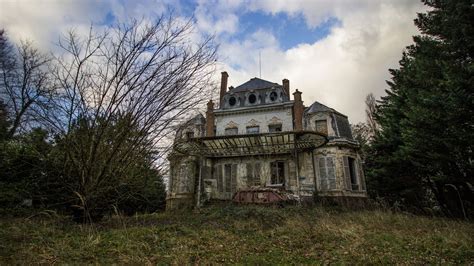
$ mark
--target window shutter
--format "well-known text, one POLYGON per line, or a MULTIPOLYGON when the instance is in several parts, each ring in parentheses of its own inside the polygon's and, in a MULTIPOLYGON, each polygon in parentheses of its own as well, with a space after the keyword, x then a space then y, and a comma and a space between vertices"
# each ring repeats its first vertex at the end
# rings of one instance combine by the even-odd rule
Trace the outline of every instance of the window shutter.
POLYGON ((347 156, 343 156, 343 162, 344 174, 344 178, 347 191, 348 190, 352 190, 351 183, 350 170, 349 165, 349 161, 347 156))
POLYGON ((324 157, 320 157, 318 161, 319 172, 320 182, 320 189, 323 190, 327 190, 328 188, 327 183, 327 179, 325 158, 324 157))
POLYGON ((225 188, 225 192, 231 192, 231 170, 232 168, 230 164, 225 164, 224 167, 224 176, 225 182, 224 186, 225 188))
POLYGON ((248 188, 249 187, 253 185, 253 167, 252 163, 246 163, 246 174, 247 180, 246 180, 248 188))
POLYGON ((259 186, 261 181, 260 181, 261 165, 260 163, 255 163, 254 172, 255 170, 254 175, 254 185, 259 186))
POLYGON ((237 164, 232 164, 231 167, 231 191, 232 193, 236 192, 237 188, 237 164))
POLYGON ((359 171, 360 183, 361 190, 364 190, 365 192, 366 188, 365 177, 364 172, 362 166, 362 162, 360 161, 358 161, 359 171))
MULTIPOLYGON (((287 169, 288 177, 289 185, 297 186, 295 185, 297 184, 296 181, 296 163, 290 160, 286 162, 284 168, 285 166, 288 170, 287 169)), ((281 179, 284 183, 285 182, 285 178, 284 176, 279 178, 281 179)))
POLYGON ((222 171, 222 165, 217 165, 215 168, 215 177, 217 180, 217 185, 218 191, 222 193, 224 189, 223 188, 222 171))
POLYGON ((336 184, 335 169, 334 158, 332 157, 326 157, 326 163, 327 175, 329 187, 329 189, 336 189, 336 184))

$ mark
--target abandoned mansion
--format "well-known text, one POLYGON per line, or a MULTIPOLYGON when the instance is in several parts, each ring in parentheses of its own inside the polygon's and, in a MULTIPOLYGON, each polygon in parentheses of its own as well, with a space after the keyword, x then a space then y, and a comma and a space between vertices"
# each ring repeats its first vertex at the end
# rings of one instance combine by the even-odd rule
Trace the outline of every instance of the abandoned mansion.
MULTIPOLYGON (((167 198, 167 209, 197 206, 208 200, 235 200, 236 195, 243 191, 258 191, 253 197, 261 198, 266 201, 265 191, 282 191, 296 200, 308 199, 317 194, 318 197, 349 200, 367 198, 364 176, 358 144, 353 138, 347 116, 318 102, 305 106, 302 100, 302 93, 296 89, 291 95, 289 81, 283 78, 282 85, 257 78, 253 78, 237 87, 228 87, 228 73, 222 72, 218 109, 213 101, 208 102, 205 117, 200 114, 183 124, 177 131, 172 151, 169 156, 170 166, 169 188, 167 198)), ((262 202, 262 200, 250 200, 246 202, 262 202)))

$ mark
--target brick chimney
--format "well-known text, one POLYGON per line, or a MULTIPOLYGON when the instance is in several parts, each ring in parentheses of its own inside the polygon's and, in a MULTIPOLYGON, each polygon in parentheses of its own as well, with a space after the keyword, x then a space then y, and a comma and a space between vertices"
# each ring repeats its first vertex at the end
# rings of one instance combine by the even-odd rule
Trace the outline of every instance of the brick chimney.
POLYGON ((221 109, 223 105, 223 98, 227 90, 228 74, 228 73, 224 71, 224 72, 221 73, 221 85, 220 92, 219 105, 221 109))
POLYGON ((294 99, 293 113, 294 117, 294 130, 297 131, 301 131, 303 130, 303 126, 302 122, 304 109, 303 103, 301 99, 301 94, 303 94, 299 91, 297 90, 293 93, 294 99))
POLYGON ((214 124, 215 120, 214 109, 214 104, 212 100, 211 100, 207 103, 206 120, 206 136, 209 137, 213 137, 214 135, 214 124))
POLYGON ((289 99, 290 97, 290 89, 289 80, 287 79, 283 79, 282 82, 283 88, 286 93, 288 97, 289 99))

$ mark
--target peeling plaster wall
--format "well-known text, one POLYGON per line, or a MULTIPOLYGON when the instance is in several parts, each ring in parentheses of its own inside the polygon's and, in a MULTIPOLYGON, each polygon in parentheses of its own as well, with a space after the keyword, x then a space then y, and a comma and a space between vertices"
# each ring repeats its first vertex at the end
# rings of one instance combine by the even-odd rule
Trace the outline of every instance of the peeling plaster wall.
POLYGON ((257 162, 260 163, 260 170, 259 174, 260 178, 260 184, 263 186, 271 186, 271 174, 270 163, 274 161, 285 161, 285 188, 288 190, 292 190, 296 191, 296 175, 294 157, 288 154, 289 155, 269 156, 239 157, 240 158, 219 158, 213 159, 213 163, 212 174, 205 177, 204 182, 209 184, 209 188, 213 191, 211 192, 212 198, 221 199, 231 199, 234 192, 240 189, 245 189, 251 187, 248 183, 247 163, 253 163, 257 162), (222 177, 225 181, 224 168, 224 164, 236 164, 236 190, 231 192, 225 192, 225 186, 222 193, 218 190, 217 181, 218 174, 216 172, 217 166, 222 165, 222 177))
POLYGON ((336 122, 333 121, 333 116, 326 112, 318 112, 320 113, 308 114, 310 115, 305 115, 303 120, 304 129, 307 130, 315 131, 316 129, 316 125, 315 121, 320 120, 324 120, 325 118, 327 122, 328 136, 335 136, 337 135, 332 125, 336 122))
POLYGON ((238 127, 238 134, 246 134, 246 130, 247 126, 260 126, 260 133, 268 132, 268 126, 274 124, 282 124, 282 131, 293 131, 293 125, 292 108, 290 104, 273 108, 263 108, 259 110, 254 110, 251 112, 245 112, 245 110, 237 111, 215 112, 216 122, 216 135, 219 136, 225 135, 225 128, 238 127))
POLYGON ((315 164, 316 168, 317 184, 319 195, 324 196, 366 196, 366 191, 351 191, 346 188, 345 181, 343 157, 347 156, 351 157, 355 159, 359 184, 362 186, 362 182, 366 181, 361 177, 359 173, 360 169, 360 165, 361 159, 359 154, 355 148, 351 147, 339 146, 329 144, 326 146, 315 150, 314 154, 315 164), (318 165, 318 159, 322 156, 333 156, 335 160, 336 189, 330 190, 322 191, 320 185, 320 175, 318 165))

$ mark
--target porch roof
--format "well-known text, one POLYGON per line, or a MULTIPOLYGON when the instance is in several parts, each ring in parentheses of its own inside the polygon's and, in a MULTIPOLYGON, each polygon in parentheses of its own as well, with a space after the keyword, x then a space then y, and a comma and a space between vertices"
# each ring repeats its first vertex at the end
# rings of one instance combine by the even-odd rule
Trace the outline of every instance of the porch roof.
POLYGON ((226 136, 204 137, 191 138, 187 140, 179 141, 174 145, 174 149, 180 153, 194 155, 201 155, 207 157, 233 157, 255 155, 287 154, 297 151, 313 150, 326 144, 329 141, 326 135, 312 131, 290 131, 288 132, 281 132, 237 135, 226 136))

